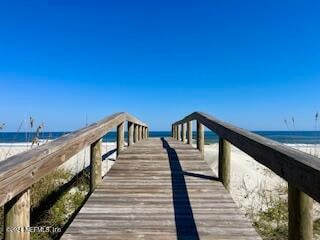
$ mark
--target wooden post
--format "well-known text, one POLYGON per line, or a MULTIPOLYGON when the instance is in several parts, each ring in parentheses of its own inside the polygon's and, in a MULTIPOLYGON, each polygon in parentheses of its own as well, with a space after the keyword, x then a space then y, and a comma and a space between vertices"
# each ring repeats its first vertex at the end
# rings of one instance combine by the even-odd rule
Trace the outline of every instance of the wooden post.
POLYGON ((180 124, 177 124, 177 140, 180 141, 181 133, 181 129, 180 124))
POLYGON ((143 127, 143 139, 146 139, 146 127, 143 127))
POLYGON ((120 123, 117 127, 117 157, 123 149, 124 147, 124 122, 120 123))
POLYGON ((134 124, 134 141, 136 144, 139 140, 139 138, 138 133, 139 135, 138 125, 136 124, 134 124))
POLYGON ((146 138, 149 138, 149 129, 150 128, 146 127, 146 138))
POLYGON ((188 144, 192 144, 192 121, 188 121, 187 124, 187 142, 188 144))
POLYGON ((142 128, 139 124, 138 129, 138 138, 140 142, 142 139, 141 128, 142 128))
POLYGON ((102 139, 100 139, 92 144, 91 143, 90 152, 90 167, 91 165, 90 172, 90 191, 93 192, 97 185, 101 183, 102 179, 102 172, 101 174, 102 166, 102 150, 101 152, 102 139))
POLYGON ((141 130, 142 134, 142 139, 145 139, 144 132, 144 126, 142 126, 142 132, 141 130))
POLYGON ((204 128, 203 124, 201 124, 197 119, 197 148, 200 152, 203 159, 204 156, 204 128))
POLYGON ((174 125, 172 125, 172 136, 175 140, 176 138, 176 126, 174 125))
POLYGON ((25 229, 26 227, 30 227, 30 190, 28 189, 15 197, 4 205, 4 240, 30 240, 30 232, 25 229))
POLYGON ((174 135, 174 125, 172 123, 171 130, 171 136, 173 139, 174 135))
POLYGON ((313 200, 306 194, 288 183, 288 199, 289 221, 289 233, 288 240, 312 240, 313 234, 313 219, 312 215, 313 209, 313 200))
POLYGON ((134 136, 134 124, 132 122, 128 122, 128 146, 129 146, 133 145, 134 141, 134 139, 132 138, 134 138, 133 134, 134 136))
POLYGON ((182 142, 185 142, 186 140, 186 124, 184 123, 181 124, 182 128, 182 142))
POLYGON ((219 138, 219 161, 218 165, 219 171, 218 170, 219 179, 223 184, 228 191, 230 191, 230 160, 231 144, 224 139, 223 138, 219 138))

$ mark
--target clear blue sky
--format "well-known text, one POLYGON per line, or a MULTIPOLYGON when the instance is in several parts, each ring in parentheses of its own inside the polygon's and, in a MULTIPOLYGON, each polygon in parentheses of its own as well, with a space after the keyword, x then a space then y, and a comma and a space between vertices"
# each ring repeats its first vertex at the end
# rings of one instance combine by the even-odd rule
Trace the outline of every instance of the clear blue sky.
POLYGON ((90 123, 117 111, 128 111, 150 124, 152 130, 168 130, 172 122, 195 110, 207 112, 221 119, 251 130, 277 130, 286 129, 284 119, 294 115, 297 129, 313 129, 315 112, 320 111, 320 1, 255 1, 212 0, 176 1, 157 0, 149 1, 116 0, 100 1, 11 1, 0 2, 0 122, 7 122, 7 130, 15 131, 21 121, 31 115, 38 121, 45 121, 48 131, 73 130, 84 126, 86 113, 90 123))

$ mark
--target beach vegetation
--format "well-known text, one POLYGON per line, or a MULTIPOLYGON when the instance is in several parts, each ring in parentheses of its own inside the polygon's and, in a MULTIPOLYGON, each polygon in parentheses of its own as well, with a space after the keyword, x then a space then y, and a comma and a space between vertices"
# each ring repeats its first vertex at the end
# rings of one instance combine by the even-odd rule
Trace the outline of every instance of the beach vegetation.
MULTIPOLYGON (((73 215, 83 204, 89 191, 89 174, 85 171, 75 177, 68 171, 63 169, 59 169, 46 176, 36 183, 31 188, 31 226, 44 226, 53 227, 57 229, 63 229, 69 220, 73 215)), ((59 234, 59 231, 55 232, 35 232, 31 233, 31 240, 56 239, 59 234)), ((3 236, 4 222, 2 220, 1 222, 0 240, 3 236)), ((1 219, 4 219, 3 210, 3 205, 0 209, 0 215, 1 219)))
MULTIPOLYGON (((250 205, 244 207, 245 213, 251 220, 256 230, 264 240, 283 240, 288 239, 288 185, 283 181, 271 190, 266 190, 264 186, 260 185, 251 190, 247 187, 244 180, 241 187, 244 194, 244 198, 251 200, 250 205)), ((320 223, 319 204, 314 200, 314 222, 313 226, 314 234, 314 239, 320 239, 320 223)), ((317 144, 314 144, 314 152, 310 149, 308 153, 314 156, 319 157, 317 144)), ((315 131, 318 131, 318 121, 319 115, 317 111, 315 115, 315 131)), ((271 176, 275 174, 270 170, 265 167, 265 175, 271 176)), ((287 129, 290 130, 290 126, 285 118, 284 122, 287 129)), ((291 119, 292 127, 295 128, 295 120, 293 116, 291 119)))

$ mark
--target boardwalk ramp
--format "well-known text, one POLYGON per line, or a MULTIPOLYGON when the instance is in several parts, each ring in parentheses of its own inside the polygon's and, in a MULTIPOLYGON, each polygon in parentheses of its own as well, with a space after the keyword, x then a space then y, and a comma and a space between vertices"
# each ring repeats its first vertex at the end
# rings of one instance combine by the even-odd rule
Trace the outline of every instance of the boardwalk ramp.
POLYGON ((251 224, 240 211, 229 194, 220 181, 218 181, 205 161, 201 159, 200 152, 189 144, 183 143, 172 138, 148 138, 129 147, 120 154, 114 166, 103 179, 101 184, 96 188, 62 237, 62 239, 145 239, 213 239, 217 240, 224 239, 260 239, 251 224))

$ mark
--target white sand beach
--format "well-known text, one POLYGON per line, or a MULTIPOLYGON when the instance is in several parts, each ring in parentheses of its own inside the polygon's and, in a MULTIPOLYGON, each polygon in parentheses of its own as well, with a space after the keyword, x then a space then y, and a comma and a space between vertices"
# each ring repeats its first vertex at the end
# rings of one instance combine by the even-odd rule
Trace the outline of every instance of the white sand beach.
MULTIPOLYGON (((231 194, 238 206, 244 211, 249 208, 258 209, 262 207, 259 191, 262 190, 270 194, 279 194, 278 187, 285 187, 287 183, 271 171, 234 146, 232 146, 231 151, 231 194)), ((69 170, 74 174, 79 172, 89 166, 89 148, 86 148, 74 156, 62 165, 61 167, 69 170)), ((30 149, 30 144, 20 143, 11 144, 3 143, 0 146, 0 161, 2 161, 6 158, 30 149)), ((103 162, 103 176, 111 168, 115 161, 116 155, 115 148, 117 147, 115 142, 102 143, 103 155, 108 152, 111 153, 103 162)), ((205 159, 208 164, 215 174, 217 174, 218 158, 218 143, 215 144, 205 145, 205 159)), ((308 145, 304 144, 287 144, 289 146, 307 153, 315 155, 320 153, 320 145, 316 145, 312 144, 308 145)), ((316 210, 315 218, 319 218, 319 205, 318 203, 314 205, 316 210)))
MULTIPOLYGON (((231 195, 239 207, 244 211, 251 209, 259 210, 264 207, 262 199, 266 195, 261 195, 261 193, 272 195, 282 193, 278 190, 287 186, 287 182, 278 176, 269 169, 256 161, 248 155, 232 145, 231 152, 231 180, 230 187, 231 195)), ((213 171, 217 174, 218 160, 218 144, 205 145, 205 160, 213 171)), ((319 157, 320 149, 320 145, 310 144, 285 144, 288 146, 319 157)), ((316 219, 320 217, 320 207, 319 203, 315 202, 314 207, 314 218, 316 219)), ((287 197, 286 193, 283 197, 287 197)))
MULTIPOLYGON (((90 165, 90 148, 85 148, 77 154, 60 166, 60 168, 64 168, 68 170, 73 174, 78 173, 90 165)), ((31 149, 32 148, 30 143, 0 143, 0 162, 12 156, 23 152, 31 149)), ((105 159, 102 164, 102 175, 106 174, 110 169, 114 163, 116 158, 116 151, 115 153, 116 146, 116 142, 106 142, 108 143, 102 142, 102 153, 105 159)))

